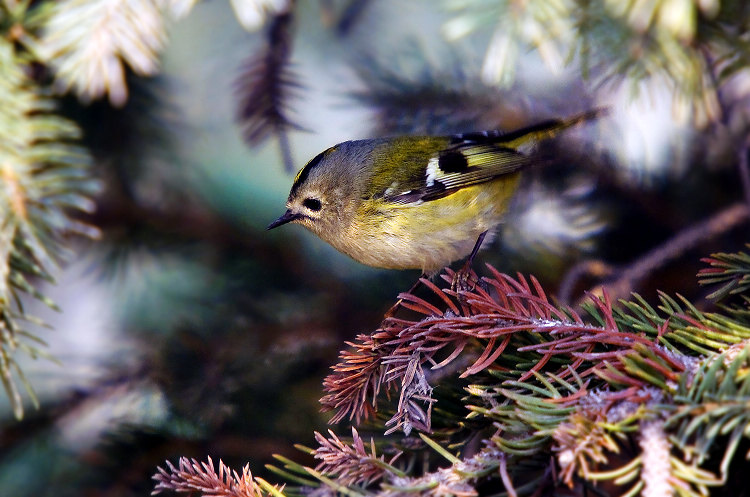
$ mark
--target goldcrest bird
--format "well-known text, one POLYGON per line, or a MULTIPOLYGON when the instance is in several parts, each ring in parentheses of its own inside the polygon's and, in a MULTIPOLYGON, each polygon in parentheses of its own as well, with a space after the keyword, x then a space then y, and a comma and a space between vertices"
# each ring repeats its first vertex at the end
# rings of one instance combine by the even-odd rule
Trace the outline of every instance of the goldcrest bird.
POLYGON ((601 111, 594 110, 566 120, 551 120, 511 132, 489 131, 448 136, 407 136, 349 141, 331 147, 310 160, 296 175, 286 203, 287 211, 267 228, 272 229, 290 222, 302 225, 343 253, 366 265, 392 269, 420 269, 427 274, 433 273, 452 262, 475 252, 486 232, 492 232, 502 220, 510 200, 518 185, 521 170, 542 160, 536 150, 539 143, 576 124, 597 117, 601 111))

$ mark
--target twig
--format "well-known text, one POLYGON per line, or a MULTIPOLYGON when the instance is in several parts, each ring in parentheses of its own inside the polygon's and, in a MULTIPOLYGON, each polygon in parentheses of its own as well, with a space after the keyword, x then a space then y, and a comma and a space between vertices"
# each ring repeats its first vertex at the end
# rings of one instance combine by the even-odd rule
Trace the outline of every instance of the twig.
POLYGON ((621 271, 616 280, 601 285, 599 290, 606 290, 614 299, 627 297, 640 283, 657 269, 664 266, 684 253, 704 241, 729 230, 747 221, 750 214, 750 206, 742 202, 733 204, 706 220, 700 222, 680 232, 669 240, 653 249, 621 271))
POLYGON ((503 453, 500 458, 500 463, 499 468, 500 476, 506 491, 510 497, 517 497, 517 494, 513 485, 507 468, 506 455, 503 453))
POLYGON ((284 167, 286 172, 293 172, 295 168, 294 161, 289 140, 287 129, 283 127, 279 127, 276 131, 277 138, 284 167))

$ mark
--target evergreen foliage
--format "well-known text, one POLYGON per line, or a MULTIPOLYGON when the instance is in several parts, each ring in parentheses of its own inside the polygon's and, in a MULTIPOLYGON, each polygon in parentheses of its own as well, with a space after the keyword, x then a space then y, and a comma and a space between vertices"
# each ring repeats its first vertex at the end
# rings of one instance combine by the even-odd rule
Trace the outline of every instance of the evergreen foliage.
MULTIPOLYGON (((18 386, 20 381, 35 404, 37 399, 13 355, 20 350, 34 357, 47 354, 39 347, 45 343, 26 330, 23 323, 36 320, 24 311, 20 294, 27 294, 56 309, 56 305, 37 290, 36 280, 53 281, 58 263, 66 254, 66 235, 98 236, 96 228, 81 222, 75 211, 92 212, 98 183, 89 169, 89 151, 80 146, 81 131, 76 123, 60 115, 53 94, 74 91, 84 103, 107 95, 112 106, 123 106, 129 97, 126 79, 128 68, 140 76, 152 76, 159 71, 159 56, 167 40, 167 26, 173 18, 187 15, 195 0, 146 0, 135 2, 120 0, 74 0, 52 1, 6 0, 0 3, 0 109, 0 243, 0 377, 17 418, 23 418, 23 401, 18 386)), ((261 3, 236 1, 235 5, 249 23, 254 11, 256 24, 267 14, 261 3)))
MULTIPOLYGON (((280 458, 284 468, 272 468, 289 482, 283 495, 317 495, 329 492, 351 495, 536 495, 540 488, 567 488, 577 496, 589 489, 603 495, 706 495, 729 480, 731 464, 746 457, 750 430, 750 327, 726 314, 701 311, 686 299, 662 294, 655 308, 638 296, 614 305, 606 295, 590 296, 582 312, 552 303, 536 279, 503 275, 489 265, 490 275, 480 279, 472 290, 456 291, 420 280, 432 295, 422 297, 406 292, 374 333, 358 336, 325 381, 324 409, 336 410, 332 423, 347 418, 375 433, 368 449, 355 428, 348 443, 331 431, 328 438, 316 433, 319 446, 312 453, 320 462, 314 469, 280 458), (464 405, 464 414, 441 408, 456 402, 464 405), (444 385, 464 384, 463 393, 444 385)), ((223 495, 230 487, 220 484, 208 491, 182 475, 190 466, 209 476, 214 466, 181 460, 179 472, 172 466, 156 475, 156 490, 201 490, 206 495, 223 495)), ((716 254, 711 259, 742 261, 738 255, 716 254)), ((278 489, 268 490, 259 479, 257 490, 263 495, 277 494, 278 489)), ((450 284, 455 276, 448 270, 443 279, 450 284)), ((728 263, 727 271, 741 266, 728 263)))
MULTIPOLYGON (((25 322, 34 321, 24 310, 20 295, 25 294, 40 300, 54 308, 55 304, 37 290, 34 282, 38 279, 52 281, 56 266, 65 251, 63 237, 70 234, 94 235, 96 231, 71 217, 69 212, 77 210, 90 211, 94 206, 89 197, 96 185, 87 169, 89 162, 87 151, 76 144, 81 132, 76 124, 57 115, 54 101, 49 97, 49 92, 29 78, 30 66, 29 55, 6 38, 0 38, 0 187, 0 241, 0 375, 17 419, 23 416, 23 402, 17 383, 22 383, 35 403, 33 391, 17 364, 14 354, 20 350, 34 357, 42 354, 39 345, 44 343, 25 329, 25 322)), ((5 11, 5 15, 18 14, 5 11)))

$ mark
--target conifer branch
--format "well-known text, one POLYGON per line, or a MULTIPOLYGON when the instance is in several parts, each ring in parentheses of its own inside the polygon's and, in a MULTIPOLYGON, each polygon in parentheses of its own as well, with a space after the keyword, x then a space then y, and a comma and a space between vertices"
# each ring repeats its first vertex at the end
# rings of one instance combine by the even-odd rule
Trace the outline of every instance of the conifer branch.
MULTIPOLYGON (((166 31, 167 13, 162 2, 151 0, 62 0, 55 3, 45 27, 40 56, 54 68, 58 91, 65 92, 73 89, 83 101, 87 102, 107 95, 113 106, 123 106, 129 96, 126 81, 126 65, 139 76, 153 76, 159 69, 159 55, 166 43, 167 36, 166 31)), ((185 11, 185 7, 177 6, 179 12, 185 11)))
POLYGON ((715 300, 721 300, 731 295, 746 293, 750 288, 750 255, 745 252, 740 252, 736 253, 717 253, 701 260, 711 267, 702 269, 698 272, 699 284, 705 285, 722 284, 719 288, 710 294, 708 298, 715 300))
POLYGON ((658 246, 649 251, 620 271, 615 271, 615 277, 600 286, 616 298, 626 298, 630 293, 635 291, 643 280, 657 269, 664 266, 700 244, 747 222, 750 215, 750 208, 743 202, 730 205, 712 216, 685 229, 658 246))
POLYGON ((287 132, 291 129, 303 130, 302 127, 292 122, 288 115, 288 100, 300 86, 289 69, 289 63, 291 55, 293 12, 290 4, 289 9, 276 15, 269 26, 267 45, 264 52, 249 58, 235 84, 235 89, 239 102, 239 106, 236 118, 241 126, 244 139, 250 145, 258 145, 274 134, 278 137, 285 166, 288 171, 293 171, 294 166, 288 142, 287 132))
POLYGON ((64 237, 73 234, 96 236, 96 230, 74 219, 71 214, 76 211, 92 211, 93 204, 89 197, 97 188, 97 183, 88 176, 87 169, 89 159, 85 150, 74 144, 81 133, 75 124, 54 114, 54 105, 27 76, 28 66, 16 53, 13 44, 0 37, 0 376, 17 418, 23 417, 23 406, 16 382, 23 383, 34 402, 35 397, 14 358, 15 351, 22 350, 36 357, 38 340, 23 328, 25 322, 31 320, 20 304, 20 294, 28 294, 56 310, 56 305, 36 289, 38 280, 53 281, 58 262, 66 253, 64 237))
MULTIPOLYGON (((429 295, 399 294, 399 302, 374 334, 357 336, 325 382, 327 394, 321 401, 325 409, 337 409, 332 421, 372 417, 385 392, 395 413, 389 422, 378 416, 374 423, 387 432, 431 429, 432 415, 443 425, 454 420, 438 407, 450 399, 446 391, 434 392, 432 382, 467 379, 473 382, 465 387, 463 428, 438 429, 429 437, 419 434, 426 445, 383 439, 377 449, 395 454, 390 461, 378 454, 374 440, 368 449, 355 429, 350 444, 330 432, 330 438, 316 433, 319 448, 312 453, 323 462, 314 470, 286 461, 284 474, 309 488, 309 475, 319 481, 316 496, 334 492, 352 495, 477 495, 477 488, 521 496, 549 486, 565 484, 573 491, 605 481, 626 494, 703 496, 726 480, 742 441, 750 437, 750 379, 750 326, 721 314, 702 312, 686 299, 662 294, 657 307, 638 296, 615 304, 606 296, 591 297, 581 312, 552 303, 536 279, 502 274, 488 266, 489 272, 473 289, 454 291, 422 278, 429 295), (409 470, 415 460, 433 461, 421 475, 409 470), (481 448, 472 446, 472 434, 482 433, 481 448), (708 469, 709 462, 720 469, 718 476, 708 469)), ((447 269, 443 279, 450 283, 455 275, 447 269)))
POLYGON ((750 60, 748 43, 735 35, 745 29, 742 19, 747 15, 741 2, 695 1, 687 0, 676 4, 666 0, 647 2, 592 2, 588 0, 577 0, 568 4, 536 2, 487 4, 483 2, 447 2, 456 13, 444 26, 444 33, 451 41, 488 27, 494 30, 485 54, 482 76, 486 82, 508 86, 514 81, 519 54, 525 49, 534 48, 552 72, 558 71, 571 60, 580 60, 583 78, 597 77, 593 84, 600 85, 611 82, 638 89, 644 81, 661 81, 668 85, 673 95, 673 113, 680 122, 694 122, 699 128, 722 118, 718 95, 721 86, 750 60), (578 54, 565 60, 561 54, 578 54))
POLYGON ((177 468, 170 462, 166 461, 167 469, 158 468, 158 473, 152 477, 156 482, 152 495, 156 495, 164 491, 172 491, 180 493, 193 493, 198 492, 205 497, 263 497, 276 494, 271 491, 265 491, 262 485, 252 475, 247 464, 242 470, 241 475, 227 467, 220 459, 217 474, 211 457, 207 457, 207 462, 200 463, 194 459, 189 459, 181 457, 177 468))
MULTIPOLYGON (((739 340, 750 338, 750 329, 724 323, 716 314, 702 313, 663 294, 661 310, 655 310, 640 299, 614 307, 608 297, 590 299, 585 308, 589 321, 572 309, 554 306, 535 279, 513 278, 489 268, 494 276, 482 278, 483 284, 470 291, 460 292, 439 288, 425 279, 421 280, 445 307, 445 311, 411 293, 399 294, 400 306, 425 317, 415 320, 389 316, 372 336, 361 335, 351 344, 354 350, 341 352, 342 361, 324 381, 326 395, 321 401, 325 410, 337 410, 331 422, 335 423, 347 417, 359 421, 372 415, 377 407, 378 393, 396 388, 401 392, 396 415, 405 420, 415 418, 429 428, 429 416, 413 402, 404 402, 404 397, 415 382, 423 393, 418 399, 430 406, 435 401, 428 395, 430 375, 421 369, 423 365, 431 365, 431 372, 443 367, 461 355, 475 358, 461 372, 460 377, 469 377, 490 369, 508 371, 521 382, 559 362, 570 364, 569 369, 550 371, 565 377, 573 371, 585 380, 593 375, 617 385, 645 387, 650 385, 669 392, 687 365, 671 352, 684 346, 702 353, 727 347, 739 340), (519 355, 532 366, 525 371, 519 369, 519 355)), ((405 422, 396 422, 403 428, 411 425, 405 422)))
POLYGON ((369 453, 365 447, 364 442, 355 428, 352 428, 352 444, 346 444, 329 430, 330 437, 327 438, 316 432, 315 437, 320 446, 314 452, 315 458, 322 460, 315 469, 329 477, 336 478, 338 482, 346 486, 357 485, 369 485, 381 479, 388 473, 402 477, 406 475, 393 466, 402 453, 398 452, 386 463, 384 456, 377 456, 374 440, 371 440, 369 453))

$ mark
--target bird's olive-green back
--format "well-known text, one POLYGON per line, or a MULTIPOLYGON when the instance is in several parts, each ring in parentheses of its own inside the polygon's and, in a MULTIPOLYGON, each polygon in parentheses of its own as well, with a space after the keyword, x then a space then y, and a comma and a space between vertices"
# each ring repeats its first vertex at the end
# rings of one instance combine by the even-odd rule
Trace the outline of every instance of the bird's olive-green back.
POLYGON ((375 198, 387 196, 386 192, 393 194, 419 190, 425 187, 426 177, 426 169, 430 160, 449 146, 450 139, 446 137, 418 137, 406 136, 391 139, 383 142, 373 149, 373 167, 369 185, 362 198, 375 198))
POLYGON ((566 120, 552 120, 507 133, 491 131, 443 137, 409 136, 343 142, 323 152, 310 161, 295 178, 290 197, 304 184, 317 182, 356 194, 362 200, 381 198, 385 201, 400 204, 429 201, 449 195, 462 188, 482 183, 522 169, 539 161, 534 152, 540 142, 577 123, 596 117, 601 112, 597 110, 566 120))

